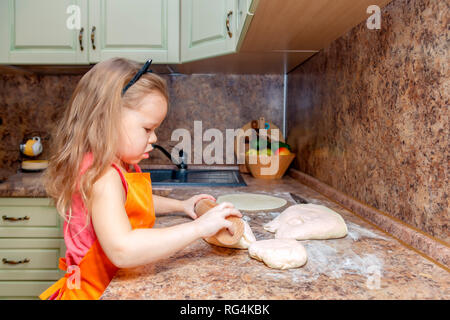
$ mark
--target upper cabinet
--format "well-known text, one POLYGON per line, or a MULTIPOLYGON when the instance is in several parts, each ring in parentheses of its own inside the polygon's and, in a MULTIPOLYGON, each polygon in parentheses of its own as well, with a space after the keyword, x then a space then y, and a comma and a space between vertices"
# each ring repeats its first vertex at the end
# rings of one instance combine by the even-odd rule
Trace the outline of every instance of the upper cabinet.
POLYGON ((182 0, 181 35, 181 52, 182 62, 185 62, 234 52, 236 40, 236 0, 182 0))
POLYGON ((179 33, 180 13, 179 0, 88 0, 31 0, 0 0, 0 63, 19 64, 82 64, 95 63, 116 56, 126 57, 138 61, 144 61, 150 58, 156 63, 179 63, 179 33))
POLYGON ((29 64, 27 63, 50 64, 58 63, 64 64, 88 63, 88 51, 86 47, 87 43, 85 36, 87 23, 87 0, 0 0, 0 63, 29 64), (66 12, 70 5, 80 9, 81 14, 79 14, 81 30, 69 29, 66 23, 69 16, 66 12))
POLYGON ((252 17, 249 11, 255 10, 258 0, 88 0, 0 0, 0 63, 9 64, 85 64, 94 63, 119 56, 142 62, 150 58, 156 63, 177 63, 191 61, 236 52, 242 42, 243 37, 252 17))
POLYGON ((89 0, 89 36, 90 40, 89 61, 94 63, 118 56, 144 62, 150 58, 156 63, 179 63, 179 23, 180 1, 178 0, 89 0))
POLYGON ((236 52, 242 42, 246 30, 252 18, 252 14, 249 14, 249 10, 256 7, 258 0, 182 0, 181 15, 181 62, 185 62, 227 54, 236 52))
POLYGON ((237 14, 236 18, 237 18, 236 24, 238 37, 237 38, 236 51, 240 51, 239 50, 244 39, 255 11, 257 7, 260 0, 237 0, 237 14))

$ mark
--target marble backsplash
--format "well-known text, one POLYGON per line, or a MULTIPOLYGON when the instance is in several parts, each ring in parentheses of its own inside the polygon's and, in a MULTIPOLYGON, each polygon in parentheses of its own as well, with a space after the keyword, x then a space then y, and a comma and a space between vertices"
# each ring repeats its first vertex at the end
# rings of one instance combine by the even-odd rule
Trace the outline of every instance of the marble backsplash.
POLYGON ((347 194, 445 242, 450 243, 449 222, 450 218, 449 205, 450 112, 449 33, 450 5, 448 1, 432 0, 395 0, 382 10, 381 30, 369 30, 363 22, 293 71, 288 76, 287 121, 288 142, 295 146, 297 156, 295 166, 302 171, 347 194))
MULTIPOLYGON (((283 100, 283 75, 245 75, 199 74, 195 75, 162 76, 167 80, 170 98, 168 115, 157 132, 159 144, 169 150, 179 141, 170 141, 172 133, 175 129, 185 128, 193 134, 194 121, 202 121, 202 131, 212 128, 219 129, 225 138, 225 129, 237 129, 253 119, 263 116, 281 128, 283 120, 282 116, 283 100)), ((6 177, 17 172, 20 162, 19 144, 25 139, 38 135, 43 138, 44 151, 38 158, 48 159, 49 141, 51 130, 62 114, 71 95, 82 75, 5 74, 0 74, 0 176, 6 177)), ((150 153, 150 159, 144 160, 140 164, 169 164, 170 160, 157 149, 150 153)), ((203 142, 204 147, 212 142, 203 142)))

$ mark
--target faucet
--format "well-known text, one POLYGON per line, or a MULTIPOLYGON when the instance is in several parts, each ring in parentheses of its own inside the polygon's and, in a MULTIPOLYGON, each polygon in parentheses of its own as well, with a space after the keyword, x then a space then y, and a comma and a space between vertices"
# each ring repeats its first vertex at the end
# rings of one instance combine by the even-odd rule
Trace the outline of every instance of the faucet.
POLYGON ((167 157, 181 170, 186 170, 187 168, 187 159, 186 155, 182 149, 179 150, 179 157, 178 162, 179 163, 175 162, 170 153, 161 146, 156 144, 152 144, 152 146, 153 148, 158 149, 167 157))

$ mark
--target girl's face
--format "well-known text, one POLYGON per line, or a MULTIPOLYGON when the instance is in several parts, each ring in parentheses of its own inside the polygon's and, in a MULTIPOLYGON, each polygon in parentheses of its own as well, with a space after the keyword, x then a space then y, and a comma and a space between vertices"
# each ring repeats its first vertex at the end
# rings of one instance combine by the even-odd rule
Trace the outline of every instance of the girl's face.
POLYGON ((150 145, 157 142, 157 137, 154 129, 159 128, 167 113, 167 102, 165 98, 162 94, 156 92, 147 95, 136 109, 123 108, 123 115, 121 123, 121 132, 118 149, 118 158, 128 164, 137 164, 143 159, 150 157, 148 153, 154 148, 150 145))

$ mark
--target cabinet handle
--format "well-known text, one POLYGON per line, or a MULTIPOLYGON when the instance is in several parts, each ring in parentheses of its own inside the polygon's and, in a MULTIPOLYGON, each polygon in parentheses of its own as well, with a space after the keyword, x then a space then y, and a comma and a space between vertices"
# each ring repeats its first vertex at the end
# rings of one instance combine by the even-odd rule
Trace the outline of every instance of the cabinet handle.
POLYGON ((5 215, 3 215, 2 218, 3 220, 12 221, 17 221, 30 220, 30 217, 26 216, 17 218, 13 217, 9 217, 5 215))
POLYGON ((94 26, 93 25, 91 33, 91 37, 92 49, 94 50, 96 49, 95 42, 95 35, 96 27, 94 26))
POLYGON ((82 42, 84 29, 83 26, 80 30, 79 37, 80 50, 82 51, 84 50, 82 42))
POLYGON ((16 261, 8 260, 5 258, 2 259, 2 260, 4 264, 14 264, 12 265, 20 264, 29 263, 31 260, 27 258, 23 259, 25 260, 16 261))
POLYGON ((232 32, 230 30, 230 17, 233 13, 233 11, 229 11, 228 15, 227 13, 226 25, 227 31, 230 38, 232 38, 232 32))

